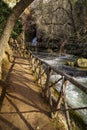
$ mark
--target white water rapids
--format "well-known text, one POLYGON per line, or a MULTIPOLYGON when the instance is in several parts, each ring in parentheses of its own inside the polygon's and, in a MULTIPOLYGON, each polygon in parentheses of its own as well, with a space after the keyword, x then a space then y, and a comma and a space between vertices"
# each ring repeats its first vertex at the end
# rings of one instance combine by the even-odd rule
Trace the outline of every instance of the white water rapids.
MULTIPOLYGON (((68 104, 73 108, 83 107, 87 106, 87 95, 78 88, 76 87, 68 81, 67 83, 66 92, 66 96, 68 104)), ((67 56, 61 56, 63 57, 58 57, 54 58, 56 57, 52 58, 48 57, 40 58, 42 59, 49 64, 53 66, 61 68, 61 71, 63 66, 65 66, 64 64, 67 59, 68 57, 69 59, 69 56, 65 57, 67 56)), ((83 109, 85 110, 79 110, 77 111, 81 117, 82 117, 86 124, 87 124, 87 109, 83 109)), ((84 83, 87 87, 87 76, 84 77, 78 76, 77 77, 73 77, 74 79, 82 83, 83 85, 84 83)), ((50 80, 53 82, 55 82, 56 79, 59 78, 59 75, 55 74, 53 75, 52 75, 50 80)), ((59 92, 60 87, 59 87, 61 83, 62 82, 59 82, 56 84, 56 88, 59 92)), ((65 71, 66 72, 67 70, 65 69, 62 70, 65 71)), ((70 70, 68 69, 68 72, 72 70, 72 69, 70 70)))

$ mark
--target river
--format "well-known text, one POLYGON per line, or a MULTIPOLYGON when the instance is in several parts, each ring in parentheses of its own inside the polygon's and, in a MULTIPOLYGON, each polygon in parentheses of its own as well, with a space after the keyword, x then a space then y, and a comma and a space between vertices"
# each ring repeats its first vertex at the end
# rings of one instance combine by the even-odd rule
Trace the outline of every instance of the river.
MULTIPOLYGON (((72 59, 72 61, 74 57, 70 55, 56 56, 51 55, 49 54, 39 53, 38 56, 46 62, 52 66, 54 66, 68 74, 73 75, 73 78, 79 82, 81 82, 81 83, 86 85, 87 87, 87 69, 85 70, 84 70, 80 68, 72 67, 68 66, 64 63, 67 63, 65 62, 72 59)), ((87 95, 78 88, 74 86, 74 85, 69 82, 67 84, 66 93, 66 97, 69 105, 74 108, 75 107, 83 107, 87 106, 87 95)), ((79 110, 77 111, 79 114, 83 119, 86 124, 87 124, 87 109, 83 109, 85 110, 79 110)), ((54 80, 60 75, 54 74, 56 75, 52 75, 51 79, 54 83, 54 80)), ((59 87, 58 87, 60 83, 59 83, 57 85, 56 83, 56 88, 59 92, 59 87)))

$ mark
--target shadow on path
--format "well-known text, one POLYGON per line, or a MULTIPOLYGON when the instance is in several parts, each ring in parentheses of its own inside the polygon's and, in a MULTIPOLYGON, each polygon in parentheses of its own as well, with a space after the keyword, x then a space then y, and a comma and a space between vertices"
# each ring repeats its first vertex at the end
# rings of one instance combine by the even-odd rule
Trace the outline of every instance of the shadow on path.
MULTIPOLYGON (((37 128, 40 130, 57 130, 56 126, 55 125, 54 126, 50 117, 49 107, 45 101, 42 99, 40 91, 41 91, 40 87, 39 87, 35 84, 35 80, 32 74, 31 67, 28 60, 23 58, 16 58, 13 66, 9 72, 9 75, 6 81, 10 82, 8 88, 5 90, 2 107, 0 114, 0 130, 37 130, 37 128)), ((63 130, 65 129, 60 128, 63 130)))
POLYGON ((8 119, 6 119, 0 115, 0 120, 1 124, 0 122, 0 130, 6 130, 4 128, 5 124, 9 129, 14 130, 21 130, 19 128, 14 125, 10 122, 9 123, 8 119), (1 125, 2 124, 3 122, 3 125, 1 125))
POLYGON ((27 121, 22 114, 15 104, 6 96, 7 99, 10 103, 15 109, 18 114, 23 121, 30 130, 35 130, 33 128, 29 123, 28 121, 27 123, 27 121))

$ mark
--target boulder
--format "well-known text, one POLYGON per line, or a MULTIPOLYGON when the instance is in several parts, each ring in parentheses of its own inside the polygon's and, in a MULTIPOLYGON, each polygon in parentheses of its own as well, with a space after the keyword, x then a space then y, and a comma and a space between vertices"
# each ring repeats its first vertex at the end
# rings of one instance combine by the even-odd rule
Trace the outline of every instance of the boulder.
POLYGON ((87 68, 87 59, 85 58, 78 58, 77 61, 76 65, 79 67, 86 68, 87 68))

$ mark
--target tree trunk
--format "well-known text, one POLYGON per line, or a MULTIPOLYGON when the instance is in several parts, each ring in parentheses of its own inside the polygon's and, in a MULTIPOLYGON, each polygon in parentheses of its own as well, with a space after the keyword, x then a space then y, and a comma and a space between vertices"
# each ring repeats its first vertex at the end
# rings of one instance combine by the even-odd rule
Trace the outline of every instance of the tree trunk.
POLYGON ((15 24, 15 23, 19 17, 25 9, 26 7, 27 9, 27 5, 28 6, 35 0, 21 0, 21 1, 17 3, 15 7, 14 7, 10 16, 8 17, 6 27, 5 27, 2 35, 0 39, 0 66, 1 68, 1 64, 3 57, 3 53, 4 55, 5 48, 8 43, 11 33, 15 24))

